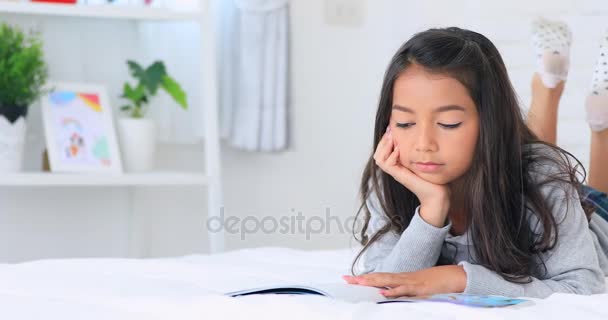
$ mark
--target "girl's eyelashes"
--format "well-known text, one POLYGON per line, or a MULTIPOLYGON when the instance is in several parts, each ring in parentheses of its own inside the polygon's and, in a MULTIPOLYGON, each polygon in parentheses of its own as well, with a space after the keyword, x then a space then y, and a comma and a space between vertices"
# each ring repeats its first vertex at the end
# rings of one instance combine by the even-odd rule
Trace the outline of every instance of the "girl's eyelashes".
POLYGON ((454 129, 459 127, 462 123, 461 121, 460 123, 452 124, 447 124, 437 123, 441 126, 447 129, 454 129))
MULTIPOLYGON (((459 127, 462 123, 461 121, 460 123, 452 124, 448 124, 438 123, 438 125, 447 129, 454 129, 459 127)), ((408 128, 416 124, 414 123, 396 123, 396 127, 403 128, 408 128)))
POLYGON ((396 123, 396 126, 400 128, 408 128, 415 124, 413 123, 396 123))

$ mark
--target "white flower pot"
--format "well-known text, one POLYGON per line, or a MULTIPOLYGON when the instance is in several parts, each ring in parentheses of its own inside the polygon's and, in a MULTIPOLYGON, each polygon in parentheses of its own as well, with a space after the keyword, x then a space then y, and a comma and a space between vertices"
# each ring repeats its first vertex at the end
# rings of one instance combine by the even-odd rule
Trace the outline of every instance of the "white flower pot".
POLYGON ((22 170, 24 146, 25 145, 26 121, 24 117, 19 117, 18 120, 11 124, 4 116, 0 115, 0 172, 6 173, 13 172, 18 172, 22 170))
POLYGON ((157 141, 156 129, 156 125, 154 121, 149 119, 142 119, 124 118, 119 120, 118 130, 124 167, 129 172, 144 172, 153 170, 156 156, 156 145, 157 141))

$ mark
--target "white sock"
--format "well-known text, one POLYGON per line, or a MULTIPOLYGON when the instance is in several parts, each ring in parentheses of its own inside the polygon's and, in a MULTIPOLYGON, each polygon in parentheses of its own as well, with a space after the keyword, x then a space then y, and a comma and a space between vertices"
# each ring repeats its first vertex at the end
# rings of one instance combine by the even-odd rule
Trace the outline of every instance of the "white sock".
POLYGON ((559 21, 554 21, 538 18, 532 24, 532 44, 535 52, 537 63, 537 70, 545 86, 549 88, 555 88, 560 81, 565 81, 567 77, 569 67, 570 49, 572 38, 571 32, 566 23, 559 21))
POLYGON ((601 131, 608 128, 608 31, 607 29, 600 41, 600 45, 598 57, 593 75, 591 91, 586 100, 586 109, 587 113, 586 118, 590 126, 592 131, 601 131))

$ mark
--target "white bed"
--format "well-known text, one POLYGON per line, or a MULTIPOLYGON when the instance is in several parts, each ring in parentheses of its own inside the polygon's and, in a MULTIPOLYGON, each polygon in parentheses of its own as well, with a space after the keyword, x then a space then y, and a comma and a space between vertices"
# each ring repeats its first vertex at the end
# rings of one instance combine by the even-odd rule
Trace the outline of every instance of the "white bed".
POLYGON ((234 251, 212 256, 198 255, 160 259, 71 259, 43 260, 17 264, 0 264, 0 319, 130 319, 239 319, 243 318, 258 319, 352 319, 378 318, 393 319, 501 319, 507 318, 524 319, 608 319, 608 293, 594 296, 581 296, 566 294, 555 294, 544 300, 534 298, 534 305, 525 307, 518 306, 498 309, 481 309, 433 302, 378 305, 370 303, 349 303, 316 296, 252 296, 237 298, 225 297, 222 293, 270 283, 331 282, 341 281, 340 276, 348 272, 354 249, 323 251, 303 251, 284 248, 267 247, 234 251))

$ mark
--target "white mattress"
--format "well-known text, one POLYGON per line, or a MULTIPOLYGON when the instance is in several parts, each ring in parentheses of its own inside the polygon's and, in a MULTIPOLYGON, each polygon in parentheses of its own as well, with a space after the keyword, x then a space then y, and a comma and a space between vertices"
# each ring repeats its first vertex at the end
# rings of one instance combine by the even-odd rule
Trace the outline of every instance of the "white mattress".
POLYGON ((608 293, 594 296, 580 296, 568 294, 555 294, 545 300, 535 299, 533 306, 492 309, 481 309, 442 303, 409 303, 382 305, 367 303, 354 304, 316 296, 252 296, 237 298, 226 297, 221 293, 272 283, 339 282, 341 275, 348 273, 351 260, 355 250, 305 251, 282 248, 267 247, 234 251, 216 255, 197 255, 160 259, 70 259, 44 260, 18 264, 0 264, 0 319, 130 319, 240 319, 244 318, 285 319, 359 319, 387 317, 384 319, 501 319, 505 318, 528 319, 608 319, 608 293))

